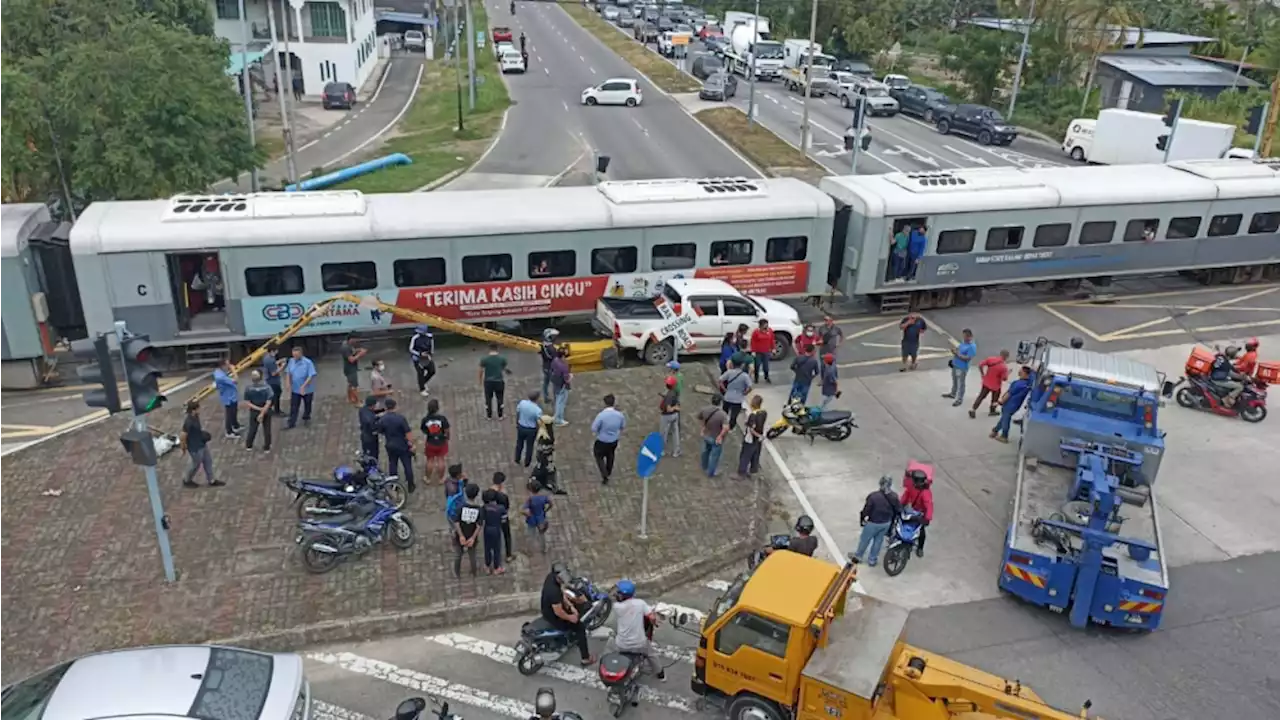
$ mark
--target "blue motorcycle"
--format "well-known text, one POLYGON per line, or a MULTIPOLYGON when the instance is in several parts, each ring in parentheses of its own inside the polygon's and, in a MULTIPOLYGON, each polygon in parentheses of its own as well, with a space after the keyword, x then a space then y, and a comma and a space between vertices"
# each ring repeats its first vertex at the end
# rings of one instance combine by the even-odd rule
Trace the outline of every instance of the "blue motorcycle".
MULTIPOLYGON (((523 624, 521 631, 521 639, 516 646, 516 667, 522 675, 531 676, 549 662, 557 662, 574 644, 570 634, 554 626, 542 617, 523 624)), ((613 606, 612 594, 593 585, 587 576, 572 579, 569 588, 583 600, 580 610, 580 622, 589 633, 603 626, 610 616, 613 606)))
POLYGON ((308 480, 290 476, 278 478, 287 488, 295 493, 294 501, 297 506, 297 516, 303 520, 347 513, 351 503, 361 503, 366 491, 371 491, 376 499, 384 500, 397 509, 403 508, 408 498, 407 486, 396 475, 384 475, 378 466, 376 458, 357 455, 358 469, 347 466, 336 467, 332 480, 308 480))
POLYGON ((884 571, 891 576, 896 576, 905 570, 912 552, 915 547, 923 525, 923 514, 911 507, 903 507, 891 525, 888 535, 888 542, 883 561, 884 571))
POLYGON ((295 543, 300 546, 303 563, 309 572, 320 574, 333 569, 340 562, 354 555, 362 555, 386 539, 395 547, 402 550, 411 547, 417 537, 414 525, 408 517, 386 501, 369 499, 362 504, 355 505, 350 513, 331 516, 321 521, 304 521, 299 523, 295 543))

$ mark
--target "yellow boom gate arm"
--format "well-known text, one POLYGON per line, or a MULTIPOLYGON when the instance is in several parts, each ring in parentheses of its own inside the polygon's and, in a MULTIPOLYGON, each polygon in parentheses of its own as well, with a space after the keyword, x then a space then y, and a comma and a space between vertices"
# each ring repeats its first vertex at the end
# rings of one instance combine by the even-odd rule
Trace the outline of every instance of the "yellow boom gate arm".
MULTIPOLYGON (((485 342, 495 343, 510 349, 529 352, 540 352, 542 346, 539 341, 401 307, 368 297, 363 298, 348 294, 340 294, 312 305, 288 327, 266 341, 233 366, 237 374, 258 366, 267 351, 281 347, 318 318, 324 317, 333 304, 342 301, 381 311, 410 321, 485 342)), ((604 369, 604 355, 615 348, 612 340, 572 342, 561 345, 572 370, 576 372, 604 369)), ((216 389, 211 385, 200 389, 191 399, 198 403, 213 393, 216 389)))

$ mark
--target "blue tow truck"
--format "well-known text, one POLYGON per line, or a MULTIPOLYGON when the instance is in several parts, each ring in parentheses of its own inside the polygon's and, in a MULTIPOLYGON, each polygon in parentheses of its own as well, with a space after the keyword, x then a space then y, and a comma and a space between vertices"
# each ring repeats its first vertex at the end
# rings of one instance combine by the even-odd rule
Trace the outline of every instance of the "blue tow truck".
POLYGON ((1166 449, 1157 421, 1163 377, 1149 365, 1091 351, 1054 345, 1043 339, 1020 348, 1019 361, 1032 367, 1036 382, 1024 416, 1012 517, 1007 533, 998 587, 1023 600, 1067 614, 1074 627, 1085 627, 1090 623, 1148 631, 1158 628, 1170 586, 1153 485, 1166 449))

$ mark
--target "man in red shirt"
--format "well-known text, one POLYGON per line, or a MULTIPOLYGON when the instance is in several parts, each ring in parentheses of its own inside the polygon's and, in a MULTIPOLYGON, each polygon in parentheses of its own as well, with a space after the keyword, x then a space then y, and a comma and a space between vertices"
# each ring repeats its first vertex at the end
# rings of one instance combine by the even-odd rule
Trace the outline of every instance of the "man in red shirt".
POLYGON ((775 347, 775 333, 768 325, 768 320, 761 318, 758 327, 750 333, 749 348, 754 355, 755 360, 753 382, 759 383, 761 370, 763 369, 765 381, 771 383, 769 362, 775 347))
POLYGON ((988 396, 990 397, 989 416, 998 416, 1000 412, 998 400, 1001 394, 1003 384, 1010 374, 1006 363, 1010 354, 1008 350, 1001 350, 998 355, 989 357, 980 362, 978 367, 981 377, 981 388, 973 405, 968 414, 970 418, 975 418, 977 409, 988 396))

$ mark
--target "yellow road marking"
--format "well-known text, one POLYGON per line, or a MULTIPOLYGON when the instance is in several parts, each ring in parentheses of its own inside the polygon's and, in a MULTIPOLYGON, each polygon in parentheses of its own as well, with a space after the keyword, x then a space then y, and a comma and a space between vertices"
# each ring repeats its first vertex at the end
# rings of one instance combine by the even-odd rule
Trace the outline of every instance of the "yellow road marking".
MULTIPOLYGON (((1119 301, 1177 296, 1194 295, 1235 291, 1241 290, 1240 285, 1223 287, 1203 288, 1184 290, 1161 291, 1148 293, 1143 293, 1121 296, 1116 296, 1112 299, 1119 301)), ((1111 303, 1099 303, 1088 300, 1068 300, 1045 303, 1049 305, 1062 306, 1079 305, 1083 306, 1092 305, 1107 305, 1111 303)), ((1247 287, 1254 287, 1274 289, 1280 289, 1280 284, 1272 284, 1247 287)))
POLYGON ((953 336, 941 326, 937 324, 932 320, 920 313, 915 314, 925 321, 928 326, 929 330, 935 332, 940 335, 949 342, 952 347, 958 347, 959 343, 955 337, 953 336))
MULTIPOLYGON (((862 367, 891 364, 901 364, 901 357, 890 357, 880 359, 854 362, 850 363, 839 364, 838 368, 845 368, 862 367)), ((951 353, 944 353, 922 354, 917 357, 917 361, 948 358, 952 357, 951 353)))
MULTIPOLYGON (((1222 308, 1257 297, 1267 295, 1280 290, 1280 286, 1267 288, 1235 298, 1229 299, 1191 310, 1177 317, 1189 317, 1200 313, 1222 308)), ((1163 317, 1137 324, 1130 327, 1108 333, 1104 342, 1116 339, 1135 339, 1141 337, 1149 337, 1146 335, 1134 335, 1135 331, 1143 330, 1147 328, 1171 322, 1177 318, 1173 317, 1163 317)), ((1165 334, 1162 330, 1160 334, 1165 334)))
MULTIPOLYGON (((1101 309, 1139 309, 1162 310, 1194 310, 1203 307, 1199 305, 1170 305, 1115 303, 1104 303, 1102 304, 1078 305, 1063 306, 1067 307, 1091 307, 1101 309)), ((1280 307, 1253 307, 1231 306, 1222 309, 1234 312, 1238 311, 1255 312, 1280 313, 1280 307)))
MULTIPOLYGON (((901 344, 877 343, 863 342, 862 345, 868 347, 891 349, 900 349, 901 344)), ((935 352, 948 353, 951 351, 947 348, 943 348, 927 346, 920 346, 918 350, 930 352, 935 352)))
POLYGON ((1109 342, 1107 340, 1079 322, 1069 317, 1054 307, 1055 303, 1040 303, 1038 306, 1044 311, 1052 315, 1062 322, 1081 332, 1096 342, 1102 343, 1109 342))
POLYGON ((854 318, 848 318, 839 320, 834 324, 839 325, 850 325, 867 323, 880 321, 882 318, 878 315, 873 315, 873 316, 854 318))
MULTIPOLYGON (((21 428, 15 432, 3 432, 0 437, 7 438, 29 437, 54 434, 89 422, 107 416, 106 410, 97 410, 55 426, 39 426, 5 425, 4 428, 21 428)), ((161 380, 158 385, 162 392, 172 388, 188 380, 185 378, 171 378, 161 380)), ((127 393, 120 398, 128 413, 127 393)))
POLYGON ((1210 332, 1240 329, 1265 326, 1280 325, 1280 319, 1264 321, 1228 324, 1195 328, 1195 332, 1210 332))
POLYGON ((890 328, 896 328, 900 321, 896 320, 861 330, 857 332, 845 335, 845 340, 851 340, 890 328))

